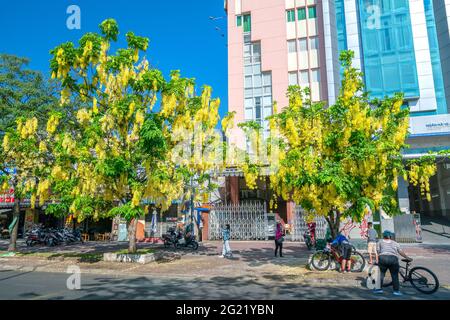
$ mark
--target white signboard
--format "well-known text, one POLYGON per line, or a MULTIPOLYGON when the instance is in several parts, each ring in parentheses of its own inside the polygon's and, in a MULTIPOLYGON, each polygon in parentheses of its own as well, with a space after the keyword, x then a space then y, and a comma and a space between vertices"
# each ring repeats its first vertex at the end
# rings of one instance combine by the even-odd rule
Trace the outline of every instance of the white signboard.
POLYGON ((450 133, 450 114, 446 114, 442 115, 425 116, 415 117, 410 117, 410 126, 409 130, 411 135, 425 134, 429 134, 450 133))

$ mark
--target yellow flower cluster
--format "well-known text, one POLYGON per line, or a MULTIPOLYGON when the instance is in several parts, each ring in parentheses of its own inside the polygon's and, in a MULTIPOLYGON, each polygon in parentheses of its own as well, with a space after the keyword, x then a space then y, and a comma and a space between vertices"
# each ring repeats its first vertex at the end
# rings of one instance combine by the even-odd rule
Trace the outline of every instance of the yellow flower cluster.
POLYGON ((56 130, 59 123, 59 117, 55 115, 51 115, 47 123, 47 131, 49 134, 53 134, 56 130))
POLYGON ((91 112, 84 108, 77 110, 77 118, 78 122, 82 125, 84 125, 88 124, 91 119, 91 112))
POLYGON ((26 139, 35 134, 37 130, 38 125, 38 121, 37 118, 33 117, 34 118, 29 119, 28 118, 23 126, 21 122, 19 122, 17 131, 18 130, 19 131, 22 139, 26 139))
POLYGON ((4 151, 7 152, 10 150, 10 141, 9 134, 5 134, 5 137, 4 135, 2 146, 4 151))
POLYGON ((39 205, 42 206, 43 206, 46 200, 48 199, 50 187, 50 181, 46 179, 39 181, 38 187, 37 189, 37 193, 39 196, 39 205))
POLYGON ((411 183, 415 186, 419 185, 422 196, 426 196, 427 200, 431 202, 431 196, 430 192, 429 179, 436 174, 436 163, 428 164, 430 163, 426 163, 421 165, 412 164, 409 171, 409 179, 411 183))

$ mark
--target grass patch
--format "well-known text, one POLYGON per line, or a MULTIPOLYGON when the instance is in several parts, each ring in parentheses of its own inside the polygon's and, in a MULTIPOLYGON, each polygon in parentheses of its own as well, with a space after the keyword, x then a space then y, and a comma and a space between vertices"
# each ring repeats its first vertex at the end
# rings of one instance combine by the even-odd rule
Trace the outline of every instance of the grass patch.
MULTIPOLYGON (((156 249, 139 249, 133 254, 149 254, 157 252, 154 250, 156 249)), ((114 254, 129 254, 128 249, 124 249, 114 252, 114 254)))

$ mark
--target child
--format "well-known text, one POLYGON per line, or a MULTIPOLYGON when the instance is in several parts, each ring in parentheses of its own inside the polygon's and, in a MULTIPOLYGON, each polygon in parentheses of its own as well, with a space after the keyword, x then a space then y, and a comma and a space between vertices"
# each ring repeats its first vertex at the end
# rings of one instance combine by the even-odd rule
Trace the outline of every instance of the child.
POLYGON ((375 255, 375 260, 377 265, 379 263, 377 249, 378 235, 375 229, 373 229, 373 223, 369 221, 368 226, 368 231, 367 235, 368 239, 368 246, 369 260, 369 264, 373 264, 373 255, 375 255))

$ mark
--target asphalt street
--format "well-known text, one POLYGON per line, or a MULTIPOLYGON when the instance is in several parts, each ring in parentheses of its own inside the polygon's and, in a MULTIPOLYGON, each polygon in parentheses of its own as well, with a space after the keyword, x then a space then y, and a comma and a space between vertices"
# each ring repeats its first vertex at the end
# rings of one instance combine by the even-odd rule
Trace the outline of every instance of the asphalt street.
POLYGON ((214 300, 227 299, 278 299, 282 300, 293 299, 330 299, 334 300, 375 299, 387 300, 398 299, 405 300, 450 299, 450 290, 443 288, 433 295, 418 294, 411 286, 402 288, 405 295, 401 297, 393 296, 390 288, 386 289, 384 295, 375 295, 363 286, 357 287, 330 285, 311 285, 303 283, 289 283, 278 281, 274 279, 262 279, 242 277, 185 278, 165 277, 133 276, 111 276, 88 274, 81 274, 81 288, 73 290, 68 289, 67 280, 70 274, 60 273, 20 272, 14 271, 0 270, 0 299, 62 300, 67 299, 95 300, 100 299, 142 299, 146 300, 167 299, 175 300, 179 299, 194 300, 210 299, 214 300))

